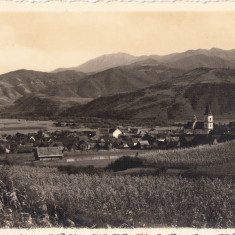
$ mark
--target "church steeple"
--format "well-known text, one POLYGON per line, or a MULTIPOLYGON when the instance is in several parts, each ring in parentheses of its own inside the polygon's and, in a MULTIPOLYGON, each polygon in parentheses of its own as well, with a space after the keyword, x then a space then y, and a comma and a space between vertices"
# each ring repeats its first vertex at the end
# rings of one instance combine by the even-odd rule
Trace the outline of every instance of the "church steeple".
POLYGON ((204 115, 204 127, 207 131, 208 129, 208 134, 212 129, 213 131, 213 117, 209 104, 207 104, 204 115))
POLYGON ((212 115, 211 108, 210 110, 210 105, 207 103, 206 109, 204 115, 208 115, 206 116, 212 115))

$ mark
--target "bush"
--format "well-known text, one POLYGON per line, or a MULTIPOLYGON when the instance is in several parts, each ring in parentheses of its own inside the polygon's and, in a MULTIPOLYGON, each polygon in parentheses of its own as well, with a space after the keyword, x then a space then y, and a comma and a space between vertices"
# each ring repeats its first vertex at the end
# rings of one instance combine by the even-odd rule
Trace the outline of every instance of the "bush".
POLYGON ((143 160, 137 157, 124 156, 109 164, 107 168, 108 169, 115 171, 119 171, 126 170, 126 169, 139 167, 143 165, 143 160))

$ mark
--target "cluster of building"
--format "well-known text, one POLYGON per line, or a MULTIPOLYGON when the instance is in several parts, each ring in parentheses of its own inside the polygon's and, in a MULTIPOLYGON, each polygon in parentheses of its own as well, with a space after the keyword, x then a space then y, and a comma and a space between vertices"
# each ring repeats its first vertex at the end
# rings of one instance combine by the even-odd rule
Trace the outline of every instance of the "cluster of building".
POLYGON ((65 152, 92 151, 118 149, 167 149, 185 147, 189 147, 204 144, 215 144, 235 138, 234 134, 229 134, 229 130, 221 134, 214 131, 213 116, 209 106, 208 105, 204 114, 204 120, 199 122, 195 116, 193 122, 189 122, 183 127, 169 128, 149 128, 125 127, 109 128, 87 129, 79 131, 63 131, 47 132, 39 131, 35 133, 24 134, 18 133, 12 136, 11 135, 5 136, 0 140, 0 153, 30 153, 35 152, 35 159, 56 158, 62 158, 65 152))

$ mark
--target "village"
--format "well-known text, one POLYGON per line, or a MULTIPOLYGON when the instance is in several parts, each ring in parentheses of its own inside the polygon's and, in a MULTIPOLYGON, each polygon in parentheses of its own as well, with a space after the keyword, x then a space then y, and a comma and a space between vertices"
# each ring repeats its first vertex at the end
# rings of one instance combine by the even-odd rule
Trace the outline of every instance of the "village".
MULTIPOLYGON (((120 126, 113 128, 84 129, 80 131, 76 130, 56 130, 52 132, 44 130, 40 130, 36 133, 26 133, 28 134, 17 133, 14 135, 9 135, 3 134, 0 140, 0 154, 15 154, 34 153, 35 160, 52 159, 61 159, 67 155, 72 156, 70 155, 78 156, 86 152, 129 150, 137 150, 164 149, 183 148, 207 144, 211 145, 230 140, 235 139, 235 122, 231 122, 227 125, 215 125, 213 122, 213 116, 209 106, 207 106, 204 115, 204 120, 199 122, 195 116, 193 121, 189 122, 183 126, 159 128, 125 127, 120 126)), ((57 122, 54 126, 58 126, 57 122)), ((61 122, 59 125, 63 125, 61 122)))

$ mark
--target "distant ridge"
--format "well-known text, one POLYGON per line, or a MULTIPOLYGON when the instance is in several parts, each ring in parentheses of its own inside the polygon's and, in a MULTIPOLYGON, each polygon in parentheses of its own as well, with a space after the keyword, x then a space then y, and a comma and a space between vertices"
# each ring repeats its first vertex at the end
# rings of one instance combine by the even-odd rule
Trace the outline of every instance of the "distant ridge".
POLYGON ((149 58, 154 59, 160 63, 172 66, 173 67, 185 69, 191 69, 204 66, 207 67, 208 65, 212 68, 216 68, 229 67, 235 68, 235 49, 231 50, 225 50, 217 48, 212 48, 209 50, 205 49, 189 50, 179 53, 174 53, 166 55, 149 55, 135 56, 125 53, 106 54, 88 61, 81 65, 75 67, 67 68, 59 68, 54 70, 53 72, 63 71, 68 70, 72 70, 79 71, 87 73, 93 73, 102 71, 111 68, 125 65, 129 65, 136 62, 145 60, 149 58), (190 66, 188 63, 185 67, 183 64, 188 59, 186 58, 190 59, 191 63, 190 66), (200 60, 203 59, 203 61, 200 60))
POLYGON ((124 65, 128 65, 138 60, 138 57, 133 56, 125 53, 118 53, 114 54, 110 54, 104 55, 101 56, 88 61, 85 63, 79 66, 70 68, 59 68, 53 71, 53 72, 57 72, 67 70, 72 70, 79 71, 87 73, 95 72, 99 72, 113 67, 116 67, 124 65))

